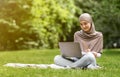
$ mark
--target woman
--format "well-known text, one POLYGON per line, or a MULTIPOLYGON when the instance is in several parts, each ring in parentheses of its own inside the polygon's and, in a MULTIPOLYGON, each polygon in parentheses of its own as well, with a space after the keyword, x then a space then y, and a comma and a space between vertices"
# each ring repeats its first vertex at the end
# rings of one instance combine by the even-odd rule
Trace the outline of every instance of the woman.
POLYGON ((62 57, 61 55, 57 55, 57 56, 55 56, 54 60, 55 64, 66 67, 66 66, 71 68, 83 68, 86 67, 90 69, 96 69, 100 67, 96 64, 96 58, 101 56, 101 53, 102 53, 102 48, 103 48, 103 36, 102 33, 95 30, 94 23, 93 23, 92 17, 90 16, 90 14, 86 13, 81 14, 80 17, 79 17, 80 27, 81 27, 81 30, 74 33, 74 42, 79 42, 82 50, 82 54, 83 56, 81 58, 76 58, 76 57, 70 57, 69 59, 62 57), (70 58, 71 60, 69 60, 70 58), (73 61, 70 61, 73 60, 73 61))

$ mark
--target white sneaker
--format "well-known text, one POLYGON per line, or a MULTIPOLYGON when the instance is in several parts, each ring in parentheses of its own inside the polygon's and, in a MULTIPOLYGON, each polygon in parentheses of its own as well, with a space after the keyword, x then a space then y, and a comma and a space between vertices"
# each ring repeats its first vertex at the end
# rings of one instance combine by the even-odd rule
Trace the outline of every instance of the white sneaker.
POLYGON ((86 68, 94 70, 95 69, 101 69, 103 67, 98 66, 88 65, 88 67, 86 68))

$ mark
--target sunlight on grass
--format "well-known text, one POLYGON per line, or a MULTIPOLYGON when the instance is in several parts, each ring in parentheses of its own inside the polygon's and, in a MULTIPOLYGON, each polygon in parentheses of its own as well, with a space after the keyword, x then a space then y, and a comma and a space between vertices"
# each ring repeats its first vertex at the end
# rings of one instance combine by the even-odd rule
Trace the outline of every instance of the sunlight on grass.
POLYGON ((120 61, 120 56, 119 58, 120 53, 120 49, 114 49, 108 50, 106 49, 102 55, 102 57, 97 59, 98 64, 103 67, 102 69, 98 70, 82 70, 78 69, 80 70, 70 69, 65 70, 63 69, 59 70, 53 69, 48 68, 48 69, 31 68, 15 68, 2 66, 7 63, 24 63, 41 64, 39 63, 44 64, 49 64, 53 63, 53 59, 55 55, 60 54, 59 50, 57 49, 49 50, 51 49, 42 50, 38 50, 32 49, 34 50, 27 50, 15 51, 11 52, 13 51, 0 52, 0 60, 1 58, 0 65, 0 77, 119 77, 119 75, 120 69, 119 71, 120 66, 119 66, 120 64, 119 59, 120 61))

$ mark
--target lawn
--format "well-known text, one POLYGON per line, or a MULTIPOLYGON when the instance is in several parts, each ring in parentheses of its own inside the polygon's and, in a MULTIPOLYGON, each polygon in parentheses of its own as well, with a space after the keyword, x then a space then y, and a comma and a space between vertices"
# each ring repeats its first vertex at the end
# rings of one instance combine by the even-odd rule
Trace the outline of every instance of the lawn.
POLYGON ((120 56, 119 58, 120 54, 120 49, 105 49, 103 55, 102 53, 102 57, 97 59, 97 61, 99 64, 99 65, 103 67, 102 69, 98 70, 89 70, 73 69, 55 69, 47 68, 49 69, 32 68, 19 68, 7 67, 3 66, 4 64, 9 63, 30 63, 34 64, 32 63, 41 64, 49 64, 53 63, 53 59, 55 55, 60 54, 58 49, 50 49, 42 50, 38 50, 32 49, 34 50, 28 50, 12 51, 6 51, 0 52, 0 77, 120 77, 120 56))

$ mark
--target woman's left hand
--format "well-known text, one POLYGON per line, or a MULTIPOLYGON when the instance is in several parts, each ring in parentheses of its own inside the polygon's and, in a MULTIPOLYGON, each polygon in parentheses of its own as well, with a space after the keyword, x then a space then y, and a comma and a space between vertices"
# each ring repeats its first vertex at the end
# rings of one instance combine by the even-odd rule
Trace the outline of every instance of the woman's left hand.
POLYGON ((95 52, 93 52, 93 54, 96 58, 97 57, 97 53, 95 52))
POLYGON ((87 48, 86 52, 90 52, 92 50, 88 49, 87 48))

